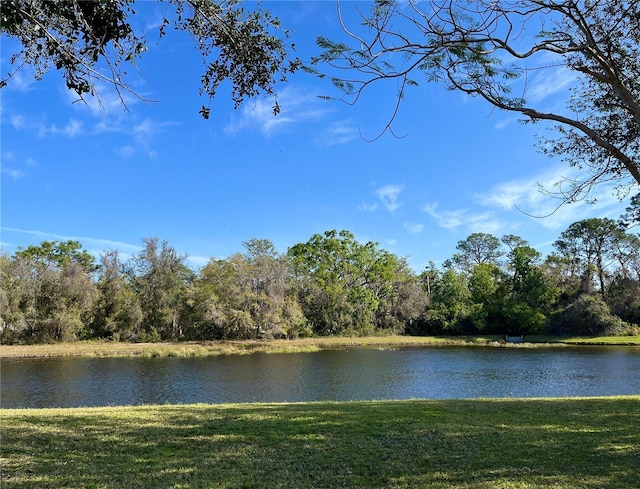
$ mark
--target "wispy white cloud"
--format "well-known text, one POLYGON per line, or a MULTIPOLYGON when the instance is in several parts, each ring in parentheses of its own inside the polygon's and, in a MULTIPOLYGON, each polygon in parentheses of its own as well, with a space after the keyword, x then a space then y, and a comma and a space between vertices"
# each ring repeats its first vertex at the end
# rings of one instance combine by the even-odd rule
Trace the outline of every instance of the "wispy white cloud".
POLYGON ((423 231, 424 227, 424 225, 419 223, 405 222, 404 224, 404 228, 412 234, 419 234, 423 231))
POLYGON ((108 117, 104 117, 95 124, 93 131, 95 134, 108 133, 118 133, 127 135, 132 137, 130 143, 117 148, 116 152, 122 156, 129 157, 136 153, 140 153, 145 154, 152 159, 156 157, 158 153, 157 149, 153 149, 154 142, 154 138, 168 130, 168 128, 183 124, 179 122, 156 120, 148 117, 141 121, 137 121, 119 117, 114 118, 108 117))
POLYGON ((360 210, 369 212, 377 210, 379 206, 378 205, 377 203, 371 204, 363 203, 358 206, 359 211, 360 210))
POLYGON ((90 247, 94 249, 99 248, 100 252, 111 249, 117 249, 134 253, 139 251, 143 248, 139 245, 104 239, 82 236, 73 236, 51 233, 46 231, 25 229, 1 226, 0 230, 7 232, 30 235, 42 240, 48 240, 67 241, 69 240, 78 241, 88 248, 90 247))
MULTIPOLYGON (((167 129, 165 128, 181 124, 173 121, 161 121, 148 117, 142 120, 129 113, 127 109, 143 101, 144 93, 136 94, 126 91, 117 92, 110 84, 103 82, 96 82, 96 96, 88 96, 83 100, 78 100, 77 94, 71 90, 65 90, 65 96, 73 105, 76 109, 76 115, 84 118, 85 134, 92 135, 107 133, 115 133, 127 135, 133 138, 132 143, 120 147, 115 151, 124 156, 129 156, 134 152, 146 153, 148 157, 153 158, 157 155, 157 151, 150 148, 153 138, 167 129)), ((65 134, 72 136, 74 127, 67 126, 65 134)), ((135 87, 135 82, 131 82, 131 86, 135 87)), ((49 131, 55 134, 61 131, 49 131)))
POLYGON ((5 165, 2 165, 1 169, 1 173, 5 174, 14 179, 18 179, 21 178, 25 176, 25 172, 22 170, 17 168, 9 167, 5 165))
POLYGON ((439 226, 446 229, 456 229, 464 224, 464 215, 468 212, 467 209, 448 211, 438 211, 438 203, 430 203, 432 204, 427 204, 422 207, 422 211, 434 218, 439 226))
POLYGON ((168 127, 179 125, 179 123, 177 123, 166 121, 157 121, 146 117, 144 120, 133 127, 133 131, 134 138, 137 143, 145 145, 149 143, 152 138, 156 135, 163 132, 168 127))
POLYGON ((376 194, 382 203, 389 212, 393 212, 397 210, 402 205, 399 201, 399 196, 403 189, 401 185, 386 185, 376 190, 376 194))
POLYGON ((249 106, 245 105, 242 109, 242 114, 240 118, 234 118, 224 129, 226 133, 234 134, 247 129, 258 130, 267 136, 277 129, 291 125, 296 120, 292 116, 282 112, 276 116, 273 112, 272 104, 263 100, 258 100, 249 106))
POLYGON ((84 127, 83 122, 73 118, 71 118, 64 127, 59 127, 55 124, 50 125, 40 124, 38 130, 38 137, 43 138, 52 135, 63 135, 72 138, 84 133, 84 127))
POLYGON ((146 16, 148 17, 143 18, 144 22, 144 31, 148 32, 157 30, 164 24, 165 20, 165 15, 162 14, 161 11, 155 11, 151 13, 153 14, 146 16))
POLYGON ((69 137, 73 137, 81 133, 83 128, 82 122, 75 119, 71 119, 68 123, 62 130, 63 134, 69 137))
MULTIPOLYGON (((106 239, 83 236, 79 236, 63 235, 44 231, 7 227, 0 227, 6 236, 6 232, 29 235, 43 241, 45 240, 66 241, 71 240, 80 242, 83 247, 94 257, 99 260, 102 253, 108 250, 118 250, 121 259, 126 261, 140 252, 144 247, 140 245, 106 239)), ((206 265, 211 258, 195 255, 188 255, 186 261, 192 266, 197 268, 206 265)), ((2 248, 16 247, 13 243, 2 241, 2 248)))
POLYGON ((468 215, 465 223, 468 229, 473 232, 481 232, 493 234, 501 234, 510 231, 514 231, 519 227, 516 223, 507 221, 498 217, 493 212, 485 212, 481 213, 471 213, 468 215))
POLYGON ((231 121, 223 130, 228 134, 234 134, 244 130, 256 130, 268 136, 274 133, 290 130, 298 123, 311 120, 318 120, 327 113, 327 109, 321 106, 316 95, 289 86, 279 93, 278 100, 280 107, 280 114, 273 115, 273 99, 259 99, 244 105, 241 110, 239 118, 235 113, 231 121))
POLYGON ((15 114, 10 117, 10 123, 16 130, 20 130, 26 127, 26 117, 23 115, 15 114))
POLYGON ((119 118, 113 118, 105 117, 97 122, 94 126, 93 130, 96 134, 111 133, 122 133, 126 132, 124 122, 119 118))
POLYGON ((22 167, 31 167, 35 166, 36 162, 32 157, 27 157, 23 162, 12 150, 7 152, 3 152, 1 157, 2 165, 0 165, 0 172, 15 180, 25 177, 27 173, 22 167))
MULTIPOLYGON (((83 99, 79 99, 77 93, 70 89, 64 88, 64 96, 69 103, 73 104, 77 111, 82 112, 89 112, 89 114, 96 118, 102 119, 106 117, 114 118, 119 117, 127 113, 127 109, 140 103, 145 94, 141 94, 139 97, 132 93, 125 90, 118 93, 113 86, 103 81, 95 81, 94 86, 96 96, 86 95, 83 99)), ((136 85, 132 81, 130 85, 136 85)))
MULTIPOLYGON (((540 52, 529 59, 525 69, 517 79, 506 82, 510 89, 512 97, 523 97, 529 105, 534 105, 539 109, 547 111, 559 111, 564 109, 566 101, 569 95, 569 89, 577 84, 578 80, 577 73, 567 68, 565 64, 560 61, 557 54, 540 52)), ((519 119, 527 119, 523 116, 502 118, 493 126, 499 130, 515 122, 519 119)), ((524 68, 521 61, 514 58, 506 53, 502 53, 502 55, 498 55, 506 66, 514 64, 524 68)), ((520 49, 526 50, 529 48, 522 45, 520 49)))
POLYGON ((579 202, 571 204, 563 204, 563 200, 551 198, 545 190, 555 192, 561 190, 561 182, 577 178, 577 170, 563 166, 559 166, 550 170, 526 179, 514 180, 500 183, 494 186, 489 192, 478 194, 474 196, 480 205, 505 210, 512 210, 541 218, 539 222, 544 227, 551 229, 559 229, 593 214, 596 209, 600 215, 604 215, 608 212, 617 213, 621 205, 619 200, 615 195, 611 188, 604 185, 599 188, 596 203, 579 202))
POLYGON ((359 130, 351 120, 344 120, 342 121, 336 121, 330 124, 322 134, 316 139, 316 143, 327 146, 347 143, 359 137, 359 130))
POLYGON ((100 96, 88 96, 83 100, 79 100, 75 92, 66 88, 61 88, 60 92, 63 98, 75 109, 72 116, 65 125, 61 126, 59 120, 52 124, 48 123, 46 119, 40 116, 40 120, 33 120, 32 116, 27 117, 23 114, 12 114, 9 121, 15 129, 33 131, 40 137, 63 135, 69 137, 74 137, 80 135, 93 135, 108 132, 114 132, 127 134, 131 132, 133 116, 128 113, 122 101, 129 107, 139 103, 140 99, 127 92, 122 92, 122 100, 111 85, 97 80, 95 84, 96 91, 100 96))
POLYGON ((505 210, 514 208, 514 206, 526 204, 530 206, 532 205, 537 208, 545 198, 535 180, 515 180, 508 182, 504 182, 494 186, 490 192, 481 194, 476 194, 476 198, 481 205, 492 207, 498 207, 505 210))
POLYGON ((446 210, 438 210, 438 203, 423 205, 422 211, 434 218, 439 226, 446 229, 455 230, 461 228, 466 229, 470 232, 503 233, 508 230, 514 230, 518 225, 510 223, 499 217, 494 212, 475 212, 468 209, 446 210))
POLYGON ((399 197, 404 188, 400 185, 394 184, 389 184, 383 185, 375 189, 374 193, 379 201, 374 203, 366 202, 361 203, 358 207, 359 210, 367 212, 371 212, 376 211, 382 207, 392 213, 398 209, 402 205, 399 201, 399 197))
POLYGON ((39 138, 60 137, 76 138, 82 136, 93 136, 105 133, 118 133, 130 138, 129 143, 120 145, 115 148, 116 153, 127 158, 136 153, 144 154, 150 158, 155 158, 159 152, 153 147, 154 139, 169 128, 181 124, 176 122, 157 120, 150 118, 140 120, 133 117, 112 117, 104 115, 92 114, 88 117, 76 113, 80 118, 72 117, 62 126, 58 123, 50 124, 46 122, 31 120, 22 115, 13 115, 9 121, 15 129, 33 131, 39 138), (92 119, 91 115, 96 115, 96 120, 92 119))
POLYGON ((514 116, 510 117, 507 117, 503 118, 495 123, 494 126, 495 129, 500 130, 504 129, 508 127, 512 124, 518 122, 518 118, 514 116))
POLYGON ((573 71, 563 66, 557 66, 544 69, 538 70, 534 76, 529 77, 529 85, 527 90, 526 97, 528 102, 538 103, 550 96, 554 95, 560 92, 566 92, 570 86, 575 85, 577 81, 577 74, 573 71))
POLYGON ((125 146, 120 147, 117 152, 121 156, 128 158, 134 155, 136 150, 133 146, 129 145, 125 145, 125 146))
POLYGON ((160 121, 149 118, 145 118, 144 120, 134 125, 127 132, 124 125, 118 128, 113 127, 108 129, 130 134, 134 139, 128 144, 118 147, 115 151, 120 155, 124 157, 130 157, 136 154, 145 155, 150 159, 157 158, 158 152, 154 147, 154 138, 166 131, 170 127, 180 125, 180 123, 165 121, 160 121))
POLYGON ((14 90, 20 92, 26 92, 31 90, 36 81, 33 71, 29 66, 23 66, 22 68, 15 72, 7 82, 6 89, 10 90, 14 90))
POLYGON ((577 178, 576 170, 561 165, 527 178, 498 183, 488 192, 473 195, 476 205, 472 208, 440 209, 438 203, 431 203, 423 206, 422 211, 432 217, 440 227, 451 230, 466 230, 470 232, 485 232, 499 235, 511 232, 517 233, 527 222, 554 231, 561 230, 573 223, 593 216, 617 218, 624 208, 611 187, 604 184, 599 188, 596 203, 580 202, 564 205, 562 200, 554 198, 541 189, 559 191, 556 183, 577 178))

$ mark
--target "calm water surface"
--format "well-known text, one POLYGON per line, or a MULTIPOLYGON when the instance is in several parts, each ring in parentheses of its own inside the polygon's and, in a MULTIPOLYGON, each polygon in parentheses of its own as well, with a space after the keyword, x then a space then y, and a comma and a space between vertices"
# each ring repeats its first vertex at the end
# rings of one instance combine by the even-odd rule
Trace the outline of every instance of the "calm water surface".
POLYGON ((308 401, 321 400, 443 399, 491 397, 536 397, 599 396, 640 394, 640 347, 597 347, 545 349, 467 348, 405 348, 393 350, 357 349, 308 353, 264 354, 194 358, 47 359, 3 360, 1 366, 0 405, 4 408, 24 408, 159 404, 308 401))

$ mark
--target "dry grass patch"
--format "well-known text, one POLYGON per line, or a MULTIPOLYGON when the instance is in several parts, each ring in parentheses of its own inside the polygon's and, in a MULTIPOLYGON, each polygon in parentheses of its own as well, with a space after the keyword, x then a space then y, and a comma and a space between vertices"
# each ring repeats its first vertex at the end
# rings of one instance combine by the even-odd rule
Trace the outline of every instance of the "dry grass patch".
POLYGON ((621 336, 584 338, 578 337, 533 336, 524 338, 528 341, 523 344, 506 344, 502 336, 496 335, 473 336, 434 337, 402 336, 394 335, 374 337, 326 337, 289 340, 263 340, 149 343, 120 343, 92 341, 31 345, 1 345, 0 350, 0 358, 24 358, 77 356, 88 357, 132 357, 136 356, 151 357, 181 357, 232 354, 248 354, 256 352, 276 353, 293 352, 308 352, 326 349, 337 349, 359 347, 385 348, 454 346, 478 346, 520 348, 538 348, 550 345, 583 345, 587 344, 602 345, 640 345, 640 336, 621 336))
POLYGON ((344 337, 308 338, 292 340, 263 340, 151 343, 121 343, 89 341, 35 345, 3 345, 0 349, 0 358, 81 356, 88 357, 125 357, 140 356, 151 357, 174 356, 202 356, 228 354, 246 354, 256 352, 278 353, 287 352, 305 352, 326 349, 346 348, 359 346, 364 347, 390 347, 479 344, 488 343, 489 339, 477 337, 445 338, 429 337, 385 336, 381 337, 344 337))

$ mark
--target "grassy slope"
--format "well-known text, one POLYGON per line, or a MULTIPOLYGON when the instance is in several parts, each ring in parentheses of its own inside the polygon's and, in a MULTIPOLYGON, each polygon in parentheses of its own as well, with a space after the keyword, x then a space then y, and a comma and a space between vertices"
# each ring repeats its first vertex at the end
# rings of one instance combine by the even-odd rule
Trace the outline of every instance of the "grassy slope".
POLYGON ((163 406, 28 410, 0 410, 3 489, 23 489, 36 487, 113 488, 365 488, 387 487, 404 488, 622 488, 637 487, 640 476, 640 396, 620 398, 516 400, 413 401, 332 403, 163 406))
POLYGON ((578 344, 640 345, 640 336, 624 336, 581 338, 570 337, 536 336, 527 337, 527 343, 523 345, 505 344, 500 336, 413 337, 409 336, 384 336, 380 337, 351 338, 345 337, 310 338, 295 340, 250 341, 185 342, 175 343, 117 343, 93 341, 36 345, 1 345, 0 350, 0 358, 71 356, 113 357, 122 356, 198 356, 226 354, 245 354, 257 351, 276 352, 307 351, 358 346, 385 347, 414 346, 475 345, 522 347, 540 346, 547 343, 578 344))

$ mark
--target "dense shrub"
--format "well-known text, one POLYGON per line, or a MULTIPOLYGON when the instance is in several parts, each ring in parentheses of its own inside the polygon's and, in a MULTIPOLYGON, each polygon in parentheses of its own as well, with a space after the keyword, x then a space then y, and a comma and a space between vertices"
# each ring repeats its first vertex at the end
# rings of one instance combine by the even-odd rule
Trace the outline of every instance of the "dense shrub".
POLYGON ((607 291, 606 297, 606 301, 610 308, 612 313, 627 322, 640 327, 640 282, 625 278, 620 278, 611 283, 607 291))
POLYGON ((628 329, 629 325, 618 317, 612 314, 608 305, 600 295, 582 295, 564 310, 556 315, 552 321, 552 328, 553 332, 565 334, 595 335, 604 334, 622 334, 628 329))

